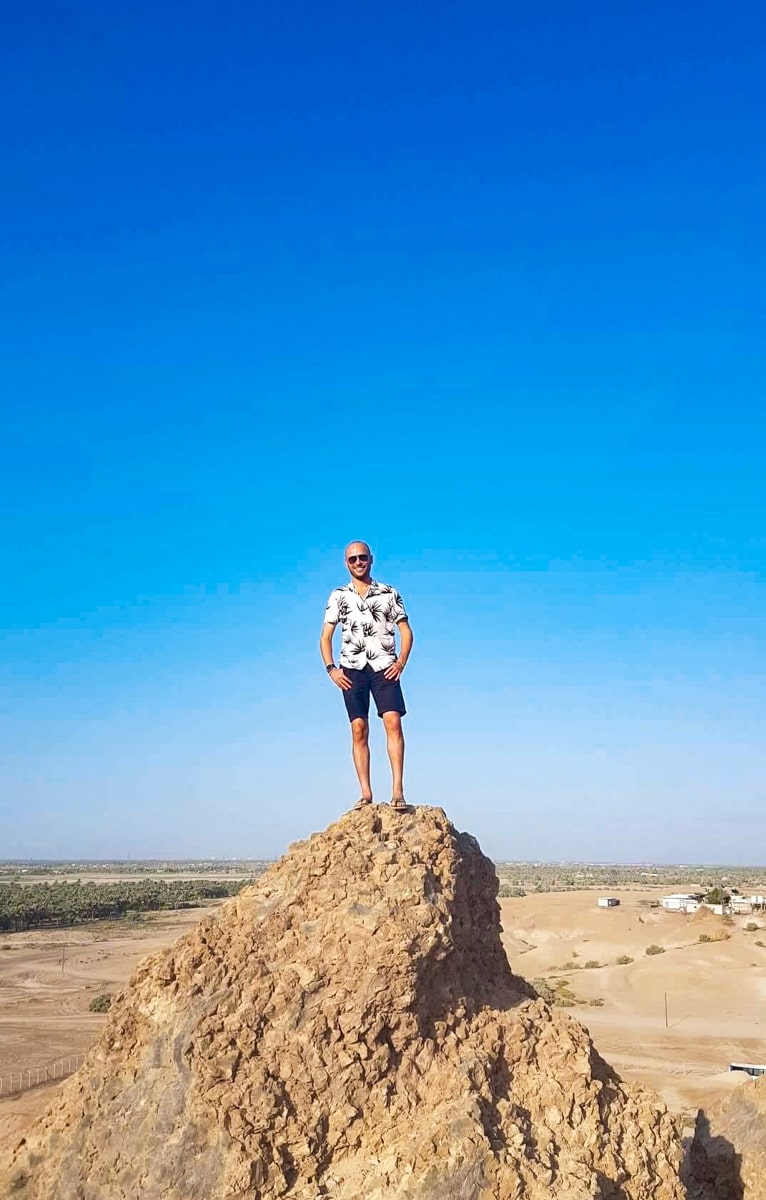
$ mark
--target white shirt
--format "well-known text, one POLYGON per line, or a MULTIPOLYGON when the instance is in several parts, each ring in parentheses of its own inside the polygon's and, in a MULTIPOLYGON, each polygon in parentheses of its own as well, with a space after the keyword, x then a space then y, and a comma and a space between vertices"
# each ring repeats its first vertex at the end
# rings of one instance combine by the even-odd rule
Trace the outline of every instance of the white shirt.
POLYGON ((372 580, 364 597, 357 592, 353 583, 334 589, 329 596, 324 617, 325 623, 342 626, 342 642, 340 666, 362 670, 368 663, 375 672, 382 671, 396 660, 395 625, 408 619, 401 597, 391 586, 372 580))

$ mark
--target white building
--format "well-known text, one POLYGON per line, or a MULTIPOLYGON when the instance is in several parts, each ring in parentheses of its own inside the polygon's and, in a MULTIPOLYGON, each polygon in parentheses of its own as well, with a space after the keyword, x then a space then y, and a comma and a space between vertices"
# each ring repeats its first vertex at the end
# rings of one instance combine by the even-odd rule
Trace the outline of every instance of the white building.
POLYGON ((702 896, 698 894, 676 893, 662 898, 661 904, 663 909, 667 911, 680 911, 688 913, 696 912, 699 908, 702 900, 702 896))
POLYGON ((602 897, 597 899, 597 906, 603 908, 610 908, 620 906, 620 900, 615 897, 602 897))
POLYGON ((736 1063, 730 1063, 729 1071, 740 1071, 745 1073, 752 1077, 757 1077, 766 1075, 766 1065, 760 1064, 736 1063))

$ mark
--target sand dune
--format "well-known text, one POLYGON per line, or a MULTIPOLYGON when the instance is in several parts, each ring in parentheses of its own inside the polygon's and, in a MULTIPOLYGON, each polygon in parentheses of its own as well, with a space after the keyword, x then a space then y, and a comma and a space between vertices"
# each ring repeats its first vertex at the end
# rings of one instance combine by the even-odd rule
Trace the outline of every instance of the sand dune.
POLYGON ((572 1010, 588 1026, 601 1053, 627 1078, 641 1079, 660 1091, 673 1110, 691 1112, 743 1082, 744 1077, 727 1071, 730 1061, 766 1061, 766 948, 755 945, 757 940, 766 941, 766 930, 747 932, 743 926, 753 920, 766 924, 761 918, 737 917, 729 927, 711 913, 690 916, 643 908, 639 901, 658 898, 658 890, 614 891, 622 899, 619 909, 600 909, 595 905, 599 892, 551 893, 501 901, 505 946, 515 968, 528 978, 565 977, 576 996, 584 1001, 572 1010), (699 944, 702 933, 714 937, 727 932, 727 940, 699 944), (664 948, 664 953, 648 957, 644 950, 653 943, 664 948), (579 970, 560 970, 563 964, 573 961, 582 965, 579 970), (635 960, 627 965, 616 965, 616 959, 626 954, 635 960), (606 965, 584 969, 590 959, 606 965), (601 999, 602 1007, 591 1007, 588 1002, 601 999), (665 1025, 665 994, 668 1007, 668 1029, 665 1025))

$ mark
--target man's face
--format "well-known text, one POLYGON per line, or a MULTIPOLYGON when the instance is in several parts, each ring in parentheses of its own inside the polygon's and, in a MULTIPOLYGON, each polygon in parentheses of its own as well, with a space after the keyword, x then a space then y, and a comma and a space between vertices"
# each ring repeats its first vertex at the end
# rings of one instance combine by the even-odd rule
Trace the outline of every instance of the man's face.
POLYGON ((345 554, 346 564, 352 579, 363 580, 369 574, 372 564, 372 556, 369 546, 362 542, 353 542, 347 546, 345 554))

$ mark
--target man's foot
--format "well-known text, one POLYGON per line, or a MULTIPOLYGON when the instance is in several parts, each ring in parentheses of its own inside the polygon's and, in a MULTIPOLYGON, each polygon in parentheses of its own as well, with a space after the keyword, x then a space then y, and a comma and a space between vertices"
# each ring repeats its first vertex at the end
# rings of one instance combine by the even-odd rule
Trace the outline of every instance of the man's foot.
POLYGON ((391 798, 390 806, 392 810, 399 812, 404 812, 409 811, 410 807, 405 800, 403 796, 396 796, 391 798))
POLYGON ((362 796, 355 805, 352 811, 354 811, 362 809, 373 804, 373 800, 372 796, 368 797, 362 796))

